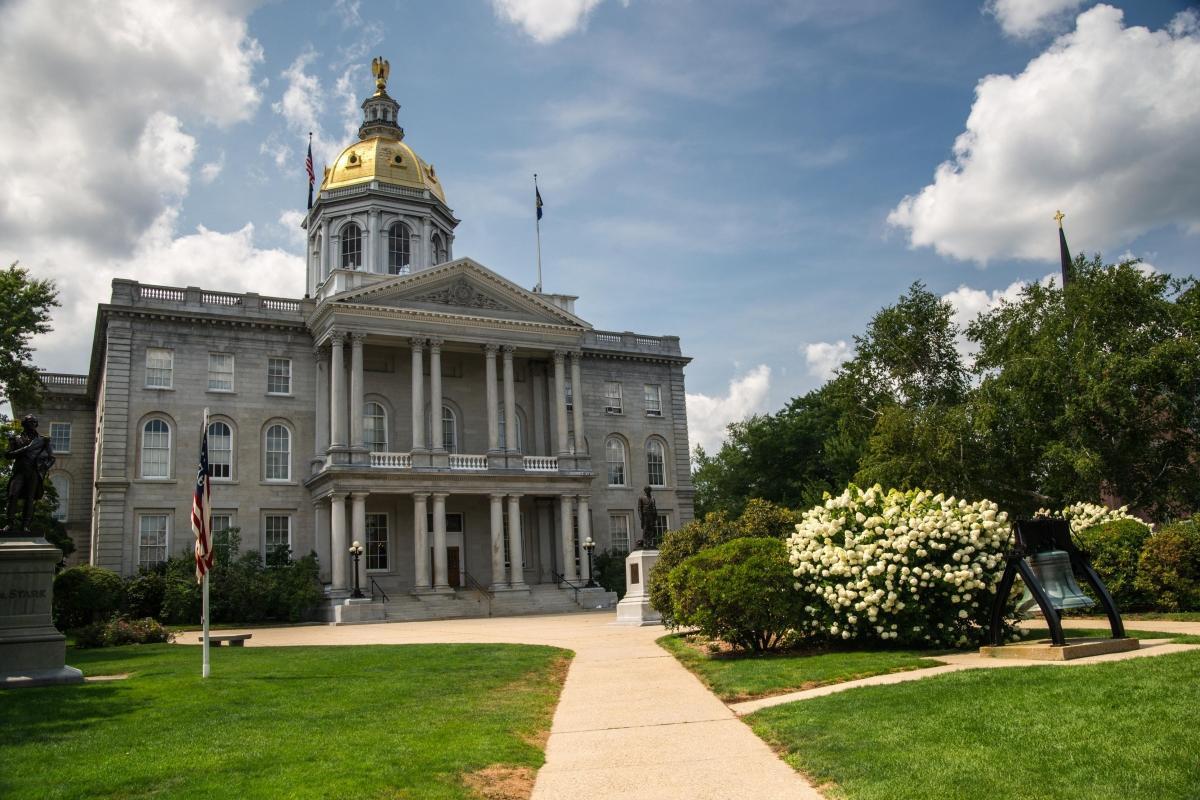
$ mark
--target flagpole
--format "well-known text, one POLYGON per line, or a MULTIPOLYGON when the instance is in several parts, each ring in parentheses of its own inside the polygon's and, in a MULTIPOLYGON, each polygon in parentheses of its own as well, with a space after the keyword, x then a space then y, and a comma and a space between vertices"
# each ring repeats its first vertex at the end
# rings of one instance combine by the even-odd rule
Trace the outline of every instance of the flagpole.
MULTIPOLYGON (((537 243, 537 270, 538 278, 536 292, 542 293, 542 262, 540 236, 540 219, 541 215, 539 207, 535 216, 535 223, 537 243)), ((537 178, 537 174, 534 172, 535 192, 535 196, 538 196, 537 178)))
MULTIPOLYGON (((202 656, 202 678, 210 678, 210 645, 209 612, 209 574, 211 570, 205 570, 202 581, 202 623, 203 633, 202 656)), ((207 432, 209 421, 209 409, 205 406, 203 416, 202 438, 207 432)), ((211 535, 210 530, 206 535, 211 535)))

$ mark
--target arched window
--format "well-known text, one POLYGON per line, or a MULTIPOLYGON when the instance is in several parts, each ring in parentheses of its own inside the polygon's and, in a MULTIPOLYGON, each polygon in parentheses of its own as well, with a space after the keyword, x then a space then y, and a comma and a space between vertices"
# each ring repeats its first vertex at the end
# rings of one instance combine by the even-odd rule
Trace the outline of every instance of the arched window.
POLYGON ((608 473, 608 485, 613 486, 626 486, 626 453, 624 443, 616 437, 610 437, 606 442, 605 448, 608 473))
POLYGON ((386 452, 388 448, 386 411, 381 403, 369 401, 364 404, 364 444, 372 452, 386 452))
POLYGON ((171 433, 169 425, 164 419, 150 419, 144 424, 142 433, 141 478, 170 478, 171 433))
POLYGON ((290 431, 285 425, 277 423, 268 427, 265 437, 265 480, 272 481, 285 481, 290 480, 290 431))
POLYGON ((362 265, 362 237, 361 230, 356 223, 349 223, 341 229, 341 267, 348 269, 359 269, 362 265))
POLYGON ((410 230, 407 225, 401 222, 396 222, 388 228, 388 270, 390 274, 408 274, 410 265, 410 230))
MULTIPOLYGON (((504 407, 500 406, 498 410, 498 441, 496 444, 497 448, 501 448, 505 440, 506 426, 506 416, 504 407)), ((520 414, 516 412, 515 441, 513 444, 517 452, 524 453, 523 429, 523 425, 520 414)))
POLYGON ((232 431, 228 424, 220 421, 215 421, 210 423, 208 430, 208 443, 210 475, 213 479, 232 479, 233 446, 232 431))
POLYGON ((442 411, 443 441, 443 445, 445 450, 450 453, 458 453, 457 440, 456 418, 454 412, 449 406, 443 406, 442 411))
POLYGON ((647 475, 649 485, 658 487, 665 486, 665 449, 662 443, 656 439, 649 439, 646 443, 647 475))
POLYGON ((69 477, 60 473, 51 475, 49 479, 55 490, 57 497, 57 504, 53 512, 53 519, 64 522, 68 519, 71 486, 69 477))
POLYGON ((432 264, 439 264, 447 261, 447 253, 443 238, 440 234, 435 233, 431 240, 431 248, 432 264))

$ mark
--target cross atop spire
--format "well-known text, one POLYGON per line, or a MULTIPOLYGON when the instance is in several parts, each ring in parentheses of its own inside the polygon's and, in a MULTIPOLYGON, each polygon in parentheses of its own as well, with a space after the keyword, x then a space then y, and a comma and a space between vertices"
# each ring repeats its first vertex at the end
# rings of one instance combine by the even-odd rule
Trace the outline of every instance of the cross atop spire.
POLYGON ((1057 210, 1053 218, 1057 221, 1060 229, 1063 229, 1062 221, 1065 217, 1065 214, 1061 210, 1057 210))

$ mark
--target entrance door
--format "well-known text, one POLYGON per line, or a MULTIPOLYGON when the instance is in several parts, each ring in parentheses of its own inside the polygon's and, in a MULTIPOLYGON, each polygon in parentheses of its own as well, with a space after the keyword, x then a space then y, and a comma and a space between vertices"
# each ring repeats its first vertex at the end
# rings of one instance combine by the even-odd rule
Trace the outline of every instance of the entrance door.
MULTIPOLYGON (((462 588, 465 583, 462 574, 466 569, 464 554, 463 514, 459 512, 446 512, 446 528, 447 580, 450 586, 456 588, 462 588)), ((434 549, 431 544, 430 551, 430 575, 431 585, 436 584, 434 576, 434 549)), ((430 541, 433 537, 433 516, 429 513, 427 521, 430 541)))
POLYGON ((460 569, 460 548, 457 546, 447 546, 447 565, 448 581, 451 587, 461 588, 462 584, 460 569))

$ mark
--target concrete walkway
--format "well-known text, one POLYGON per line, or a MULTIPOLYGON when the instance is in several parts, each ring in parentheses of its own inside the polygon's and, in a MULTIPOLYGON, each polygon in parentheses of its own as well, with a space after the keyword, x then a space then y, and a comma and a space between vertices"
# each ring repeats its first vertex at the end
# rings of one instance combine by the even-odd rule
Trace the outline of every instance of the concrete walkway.
MULTIPOLYGON (((533 800, 559 800, 565 797, 720 800, 739 796, 764 800, 821 800, 822 796, 783 761, 697 679, 654 642, 665 633, 661 627, 632 628, 615 626, 612 611, 584 614, 359 625, 253 629, 249 646, 332 645, 475 642, 545 644, 575 651, 553 722, 546 752, 546 763, 538 773, 533 800)), ((178 640, 195 642, 190 633, 178 640)))

